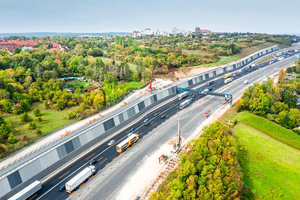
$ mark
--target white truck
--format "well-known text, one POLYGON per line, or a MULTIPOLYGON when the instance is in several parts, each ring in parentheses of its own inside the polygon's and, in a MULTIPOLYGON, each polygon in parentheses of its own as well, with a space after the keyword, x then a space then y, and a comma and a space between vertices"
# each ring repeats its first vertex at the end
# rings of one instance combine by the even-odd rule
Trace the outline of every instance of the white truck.
POLYGON ((282 52, 279 52, 274 55, 278 56, 281 56, 282 54, 282 52))
POLYGON ((38 181, 36 181, 32 183, 16 194, 8 199, 9 200, 23 200, 28 198, 34 194, 42 188, 41 182, 37 180, 38 181))
POLYGON ((232 81, 234 79, 232 78, 226 78, 228 79, 224 80, 224 84, 226 84, 232 81))
POLYGON ((76 189, 87 179, 93 175, 96 174, 95 166, 91 165, 92 166, 87 167, 78 174, 73 178, 66 183, 65 186, 66 190, 68 193, 72 193, 72 191, 76 189))
POLYGON ((253 68, 257 65, 253 64, 252 64, 251 63, 250 68, 253 68))

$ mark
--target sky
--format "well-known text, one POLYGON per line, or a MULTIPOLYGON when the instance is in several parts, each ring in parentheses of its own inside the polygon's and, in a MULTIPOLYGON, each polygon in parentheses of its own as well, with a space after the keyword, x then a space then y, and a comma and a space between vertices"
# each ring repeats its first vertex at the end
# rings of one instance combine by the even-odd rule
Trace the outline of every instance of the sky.
POLYGON ((197 26, 203 29, 208 29, 218 32, 251 32, 275 34, 294 33, 300 34, 299 15, 300 0, 246 0, 157 0, 64 0, 0 0, 0 33, 50 32, 102 33, 103 32, 131 32, 135 30, 141 30, 148 28, 155 30, 171 31, 174 27, 187 30, 194 31, 197 26))

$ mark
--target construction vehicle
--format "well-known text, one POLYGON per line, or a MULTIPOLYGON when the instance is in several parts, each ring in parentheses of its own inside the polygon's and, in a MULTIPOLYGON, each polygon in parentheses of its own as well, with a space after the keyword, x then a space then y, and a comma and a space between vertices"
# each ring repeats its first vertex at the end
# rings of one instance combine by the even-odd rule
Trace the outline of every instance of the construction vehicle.
POLYGON ((210 110, 208 110, 203 116, 204 118, 208 118, 210 114, 210 110))
POLYGON ((37 180, 38 181, 36 181, 32 183, 16 194, 7 200, 23 200, 28 198, 34 194, 42 188, 41 182, 37 180))
POLYGON ((131 146, 136 142, 138 141, 139 137, 137 134, 131 134, 129 137, 116 146, 116 149, 118 153, 122 153, 123 152, 131 146))
POLYGON ((148 92, 152 92, 154 89, 153 87, 152 89, 153 75, 153 74, 155 66, 156 59, 154 59, 153 64, 152 72, 151 77, 151 79, 149 87, 147 90, 148 92))
POLYGON ((79 187, 82 183, 83 182, 91 176, 96 174, 95 166, 91 165, 92 166, 87 167, 78 174, 73 178, 65 184, 66 191, 69 193, 73 193, 71 192, 73 191, 79 188, 79 187))
POLYGON ((123 107, 125 106, 129 103, 126 102, 122 102, 124 103, 120 106, 123 107))
POLYGON ((161 163, 161 161, 166 161, 168 158, 168 156, 164 154, 162 154, 159 158, 159 163, 161 163))
POLYGON ((222 104, 226 104, 230 99, 231 98, 226 98, 225 96, 225 100, 220 103, 222 104))

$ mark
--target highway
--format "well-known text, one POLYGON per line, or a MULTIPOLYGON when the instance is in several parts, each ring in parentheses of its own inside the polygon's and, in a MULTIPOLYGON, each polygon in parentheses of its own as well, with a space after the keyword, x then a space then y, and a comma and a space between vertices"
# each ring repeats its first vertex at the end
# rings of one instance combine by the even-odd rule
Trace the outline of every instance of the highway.
MULTIPOLYGON (((154 111, 150 113, 142 119, 124 131, 121 132, 110 140, 116 141, 113 145, 109 146, 107 144, 109 141, 95 149, 91 152, 77 160, 74 164, 61 171, 45 183, 43 185, 42 190, 32 197, 31 199, 46 199, 50 200, 55 199, 67 199, 69 195, 66 191, 59 191, 59 187, 64 184, 83 169, 89 165, 89 161, 94 160, 98 160, 95 166, 98 173, 101 170, 120 155, 116 151, 116 145, 125 139, 130 132, 130 128, 134 127, 136 129, 132 132, 140 136, 139 144, 143 141, 143 137, 147 136, 147 134, 154 130, 163 123, 170 119, 172 116, 176 114, 179 109, 179 104, 186 99, 182 100, 174 100, 154 111), (151 121, 150 125, 144 127, 143 120, 147 118, 151 121), (166 114, 166 118, 161 119, 161 114, 166 114), (155 113, 159 113, 160 115, 154 116, 155 113)), ((255 72, 261 76, 267 74, 269 69, 260 69, 268 66, 270 61, 268 61, 259 65, 255 66, 253 70, 243 70, 240 76, 232 76, 233 80, 240 79, 247 74, 255 72), (261 70, 265 70, 266 72, 260 74, 261 70), (259 72, 256 72, 259 68, 259 72)), ((210 109, 214 111, 222 105, 217 101, 210 101, 203 104, 206 110, 210 109)), ((277 64, 277 60, 271 67, 279 69, 284 65, 289 64, 296 59, 294 55, 292 58, 288 58, 277 64)), ((224 78, 218 78, 213 85, 211 85, 213 91, 217 90, 224 86, 224 78)), ((233 95, 233 91, 239 89, 234 89, 231 87, 223 93, 228 93, 233 95)), ((202 98, 199 94, 195 94, 194 102, 202 98)), ((209 99, 215 99, 224 100, 224 98, 217 97, 213 97, 209 99)), ((208 87, 204 85, 197 89, 204 89, 208 87)), ((160 146, 160 143, 154 143, 153 150, 156 145, 160 146)), ((116 188, 111 186, 111 189, 104 193, 112 192, 112 188, 116 188)), ((189 121, 189 119, 184 119, 188 121, 182 121, 183 124, 189 121)), ((166 133, 165 139, 170 138, 166 133)), ((202 121, 198 119, 197 124, 202 121)), ((107 199, 111 196, 108 194, 107 199)), ((203 115, 204 111, 200 113, 203 115)), ((188 107, 192 109, 192 106, 188 107)), ((173 132, 169 133, 173 135, 173 132)))

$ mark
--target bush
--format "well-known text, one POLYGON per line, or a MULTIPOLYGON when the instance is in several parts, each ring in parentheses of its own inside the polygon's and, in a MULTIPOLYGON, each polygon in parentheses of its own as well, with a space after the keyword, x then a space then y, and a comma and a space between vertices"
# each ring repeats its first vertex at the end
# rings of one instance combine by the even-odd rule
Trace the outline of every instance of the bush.
POLYGON ((25 127, 28 129, 36 129, 37 125, 36 127, 36 122, 31 122, 25 127))
POLYGON ((76 114, 74 111, 69 111, 71 112, 68 112, 66 117, 67 119, 71 119, 75 118, 76 114))
POLYGON ((29 121, 29 117, 27 113, 24 113, 20 115, 20 121, 23 123, 27 121, 29 121))
POLYGON ((8 142, 10 143, 14 143, 18 140, 17 139, 13 134, 14 133, 10 133, 8 138, 8 142))
POLYGON ((35 110, 33 112, 34 116, 40 116, 41 115, 41 111, 37 108, 35 108, 35 110))
POLYGON ((41 135, 42 133, 42 132, 38 127, 37 130, 36 130, 38 135, 41 135))
POLYGON ((27 141, 29 139, 27 135, 23 136, 23 141, 27 141))

